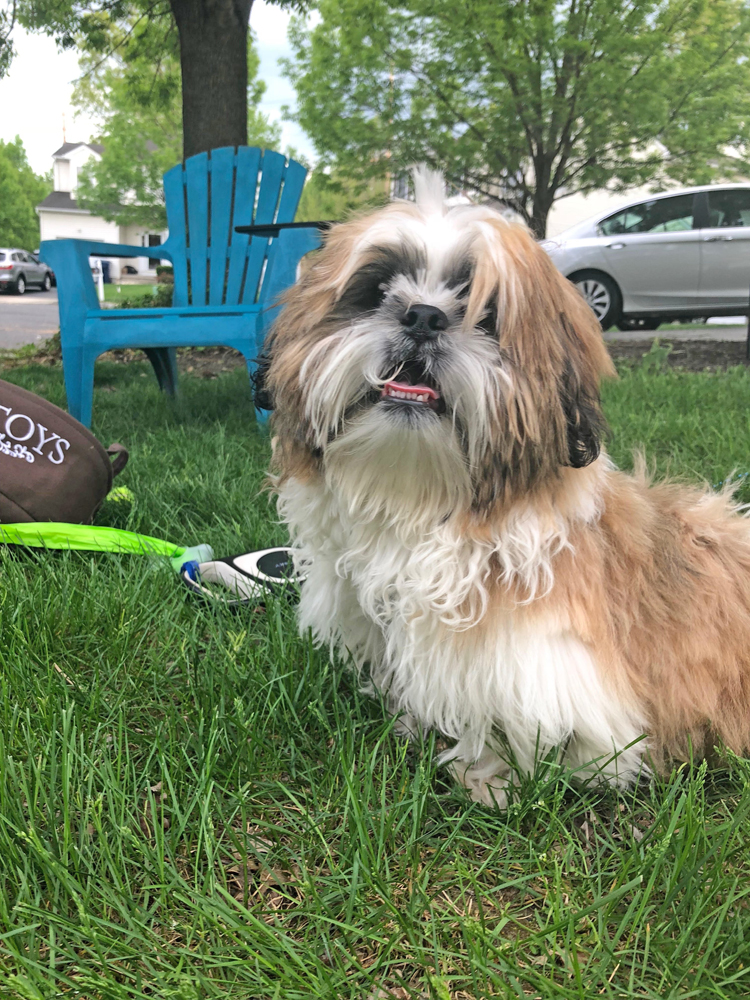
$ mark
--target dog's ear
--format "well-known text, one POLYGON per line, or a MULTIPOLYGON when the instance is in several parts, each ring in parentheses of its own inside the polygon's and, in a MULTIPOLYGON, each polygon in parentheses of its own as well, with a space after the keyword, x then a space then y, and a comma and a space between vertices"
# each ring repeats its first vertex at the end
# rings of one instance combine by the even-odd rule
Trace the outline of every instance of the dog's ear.
POLYGON ((598 391, 587 390, 570 360, 566 359, 565 367, 560 381, 559 390, 560 399, 566 422, 567 436, 568 464, 574 468, 582 468, 592 463, 600 455, 601 439, 606 427, 601 409, 598 391))
POLYGON ((559 313, 559 325, 563 355, 563 367, 558 382, 559 397, 566 423, 568 463, 572 468, 581 468, 593 463, 600 453, 601 439, 607 429, 601 408, 599 386, 601 367, 592 348, 591 340, 588 336, 592 322, 595 326, 594 345, 600 348, 611 366, 596 320, 588 309, 579 317, 581 303, 577 291, 569 287, 568 292, 570 296, 568 304, 576 309, 571 318, 567 310, 559 313))

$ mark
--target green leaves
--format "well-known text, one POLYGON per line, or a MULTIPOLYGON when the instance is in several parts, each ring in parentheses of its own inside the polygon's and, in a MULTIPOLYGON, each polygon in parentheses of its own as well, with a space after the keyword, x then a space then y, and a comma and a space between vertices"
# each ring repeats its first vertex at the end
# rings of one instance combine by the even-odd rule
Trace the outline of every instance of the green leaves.
POLYGON ((297 121, 310 133, 323 160, 359 178, 401 173, 420 160, 441 167, 453 184, 507 200, 543 236, 547 213, 556 197, 606 186, 623 187, 672 179, 685 182, 732 176, 744 171, 750 107, 750 11, 739 0, 424 0, 320 0, 320 21, 309 30, 298 21, 290 35, 296 59, 286 67, 298 93, 297 121))
POLYGON ((17 246, 30 250, 37 249, 39 242, 39 220, 34 209, 52 188, 51 181, 35 174, 29 165, 21 139, 17 136, 13 142, 0 142, 0 246, 17 246))

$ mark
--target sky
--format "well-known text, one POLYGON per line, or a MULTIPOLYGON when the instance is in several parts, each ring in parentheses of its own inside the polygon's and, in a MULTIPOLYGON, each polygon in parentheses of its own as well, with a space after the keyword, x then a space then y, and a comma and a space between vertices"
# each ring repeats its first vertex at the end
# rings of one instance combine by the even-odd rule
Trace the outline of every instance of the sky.
MULTIPOLYGON (((74 81, 79 74, 77 53, 73 51, 58 52, 53 39, 39 34, 32 34, 16 29, 13 34, 16 54, 7 76, 0 81, 0 139, 10 141, 20 134, 32 167, 38 173, 45 173, 52 168, 51 154, 63 143, 63 115, 67 141, 88 141, 96 130, 94 122, 79 113, 70 104, 74 81)), ((283 77, 278 58, 292 54, 287 38, 288 13, 261 0, 254 0, 251 17, 251 27, 255 33, 260 59, 259 77, 268 84, 260 109, 274 121, 280 121, 282 105, 294 106, 295 93, 291 83, 283 77)), ((314 151, 308 137, 295 123, 282 121, 282 147, 291 146, 308 158, 314 159, 314 151)))

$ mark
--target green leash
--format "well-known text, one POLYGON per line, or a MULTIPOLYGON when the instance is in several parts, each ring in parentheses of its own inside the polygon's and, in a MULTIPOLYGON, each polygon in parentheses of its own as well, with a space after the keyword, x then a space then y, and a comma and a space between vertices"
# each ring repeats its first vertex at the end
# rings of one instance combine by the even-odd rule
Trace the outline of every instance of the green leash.
POLYGON ((19 545, 26 547, 64 550, 95 551, 152 555, 167 558, 175 571, 179 573, 184 563, 191 561, 200 563, 214 560, 212 547, 206 544, 189 547, 182 547, 166 541, 129 531, 114 528, 72 524, 61 522, 30 522, 32 523, 0 524, 0 543, 19 545))

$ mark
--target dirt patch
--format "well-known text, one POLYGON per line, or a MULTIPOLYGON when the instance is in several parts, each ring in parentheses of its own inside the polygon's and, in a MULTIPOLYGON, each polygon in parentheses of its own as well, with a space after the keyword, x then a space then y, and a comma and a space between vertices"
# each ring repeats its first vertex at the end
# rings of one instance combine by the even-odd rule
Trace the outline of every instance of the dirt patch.
MULTIPOLYGON (((178 370, 181 375, 190 375, 195 377, 211 379, 216 378, 219 374, 245 367, 246 362, 242 354, 230 348, 222 347, 207 347, 205 348, 179 348, 177 356, 178 370)), ((100 359, 120 363, 128 363, 133 360, 146 361, 144 353, 137 350, 122 350, 104 353, 100 359)))
MULTIPOLYGON (((246 366, 242 354, 230 348, 224 347, 204 347, 202 348, 178 348, 177 358, 179 374, 212 379, 222 373, 246 366)), ((59 337, 53 337, 35 351, 22 350, 3 352, 0 356, 0 370, 20 367, 31 363, 47 365, 52 367, 61 365, 62 359, 59 337)), ((124 349, 105 352, 97 360, 118 364, 129 364, 133 362, 146 362, 146 356, 140 349, 124 349)))
MULTIPOLYGON (((665 358, 666 365, 672 368, 694 371, 722 371, 738 365, 746 366, 750 364, 746 357, 746 342, 702 340, 671 340, 667 338, 659 338, 659 345, 663 347, 671 346, 671 351, 665 358)), ((651 349, 654 341, 625 341, 613 342, 606 344, 614 360, 627 361, 637 365, 651 349)))
MULTIPOLYGON (((669 367, 691 371, 722 371, 738 365, 748 366, 745 342, 702 340, 684 340, 659 338, 660 347, 671 346, 671 350, 664 360, 669 367)), ((178 348, 178 367, 180 374, 209 379, 215 378, 220 374, 244 367, 244 357, 238 352, 226 347, 178 348)), ((58 338, 53 338, 34 353, 24 351, 4 353, 0 358, 0 370, 18 367, 30 363, 44 364, 52 366, 62 364, 58 338)), ((653 340, 612 342, 607 345, 613 360, 638 364, 651 349, 653 340)), ((99 360, 122 364, 146 360, 143 351, 132 349, 105 352, 99 360)))

